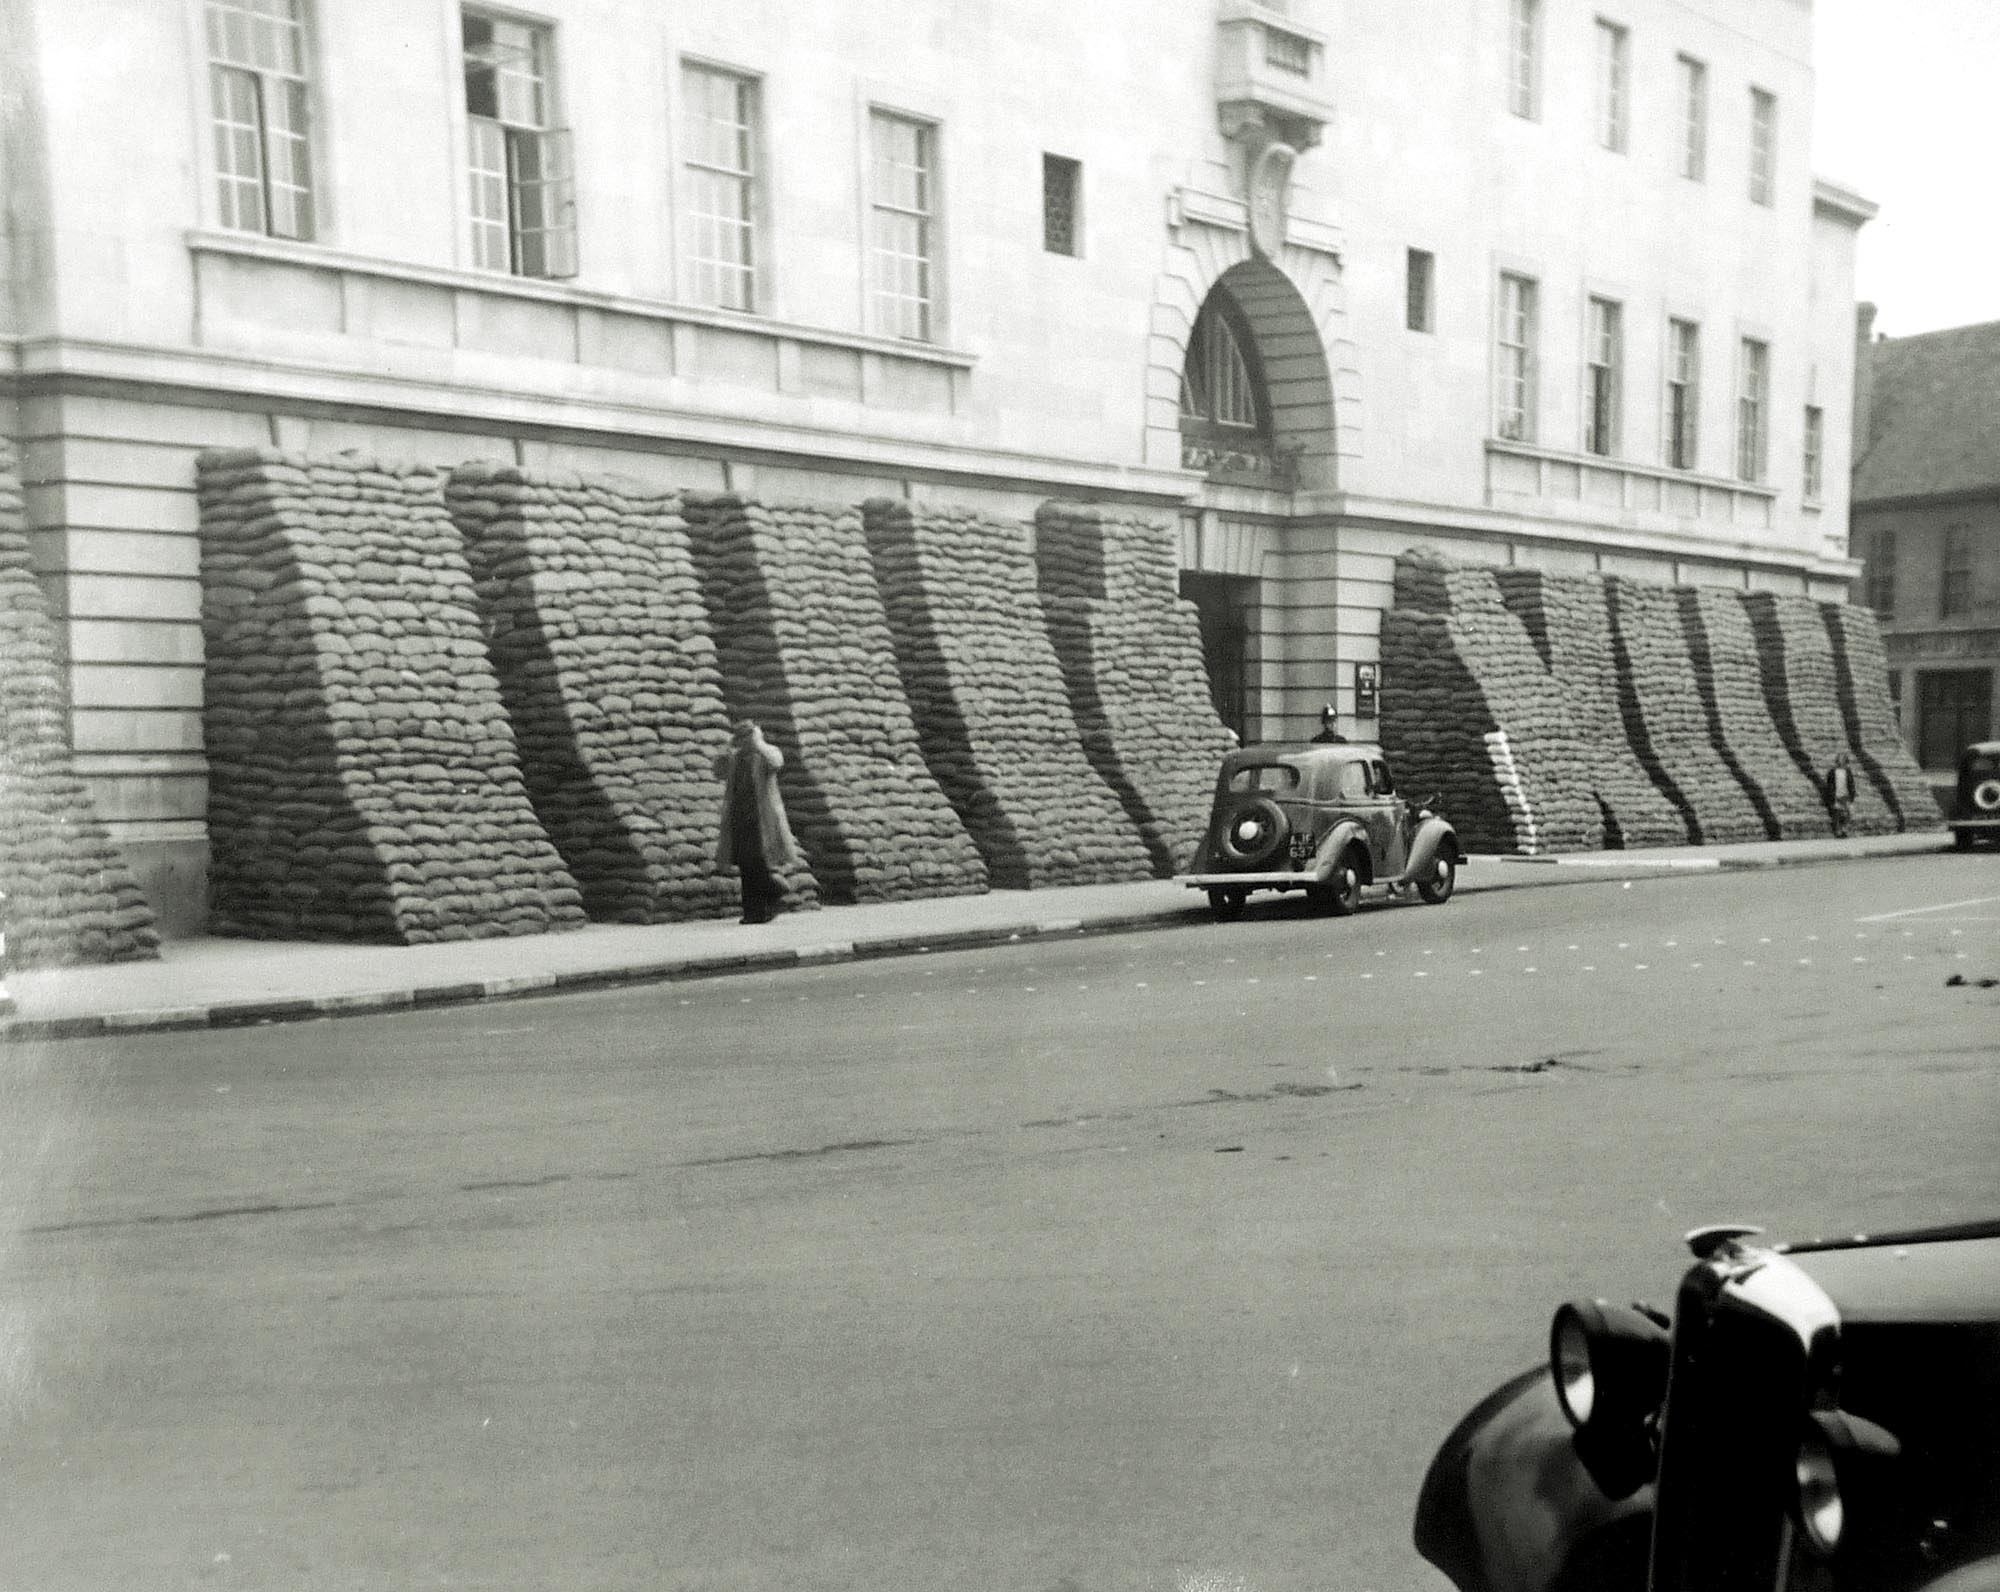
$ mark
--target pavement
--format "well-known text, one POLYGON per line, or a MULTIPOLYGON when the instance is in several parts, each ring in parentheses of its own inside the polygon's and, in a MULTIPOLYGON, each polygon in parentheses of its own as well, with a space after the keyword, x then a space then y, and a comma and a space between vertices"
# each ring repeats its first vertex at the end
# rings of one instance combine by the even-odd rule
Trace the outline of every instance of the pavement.
MULTIPOLYGON (((87 1037, 130 1032, 241 1026, 679 980, 1081 935, 1171 927, 1209 920, 1203 896, 1172 879, 821 908, 751 927, 728 920, 641 926, 595 924, 563 933, 404 947, 195 937, 167 942, 158 961, 102 966, 0 970, 0 1040, 87 1037)), ((1949 836, 1941 832, 1569 854, 1545 857, 1473 856, 1459 872, 1459 892, 1825 863, 1932 853, 1949 849, 1949 836)))

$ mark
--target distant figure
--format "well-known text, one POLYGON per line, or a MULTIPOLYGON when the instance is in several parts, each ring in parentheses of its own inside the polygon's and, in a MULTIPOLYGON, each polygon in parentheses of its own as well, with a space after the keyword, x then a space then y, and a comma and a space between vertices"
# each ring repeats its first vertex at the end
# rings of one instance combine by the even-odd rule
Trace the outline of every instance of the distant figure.
POLYGON ((1830 810, 1833 834, 1838 838, 1844 838, 1848 830, 1855 791, 1849 756, 1845 751, 1836 754, 1824 780, 1824 794, 1830 810))
POLYGON ((1337 712, 1334 703, 1328 703, 1323 706, 1321 714, 1321 729, 1312 739, 1313 744, 1345 744, 1348 738, 1337 729, 1337 712))
POLYGON ((784 887, 775 872, 796 859, 796 845, 785 815, 776 780, 777 771, 784 765, 783 753, 767 741, 755 721, 745 720, 733 724, 731 745, 715 758, 714 773, 725 785, 715 859, 718 867, 737 867, 741 881, 743 924, 770 923, 783 901, 784 887))

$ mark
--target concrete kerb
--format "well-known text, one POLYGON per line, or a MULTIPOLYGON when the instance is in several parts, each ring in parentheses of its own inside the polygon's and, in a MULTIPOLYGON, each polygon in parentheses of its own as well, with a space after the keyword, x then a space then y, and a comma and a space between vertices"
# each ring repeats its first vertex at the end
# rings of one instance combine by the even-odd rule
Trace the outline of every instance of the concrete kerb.
MULTIPOLYGON (((402 988, 45 1018, 0 1015, 0 1039, 56 1040, 136 1033, 239 1027, 585 992, 1032 942, 1181 927, 1211 921, 1204 905, 1178 907, 826 942, 807 946, 704 957, 673 958, 564 971, 402 988)), ((1650 858, 1633 855, 1527 857, 1480 854, 1466 859, 1475 873, 1523 868, 1532 876, 1508 882, 1516 887, 1598 883, 1906 856, 1949 850, 1947 838, 1911 835, 1890 849, 1877 844, 1822 845, 1806 851, 1757 855, 1650 858)))

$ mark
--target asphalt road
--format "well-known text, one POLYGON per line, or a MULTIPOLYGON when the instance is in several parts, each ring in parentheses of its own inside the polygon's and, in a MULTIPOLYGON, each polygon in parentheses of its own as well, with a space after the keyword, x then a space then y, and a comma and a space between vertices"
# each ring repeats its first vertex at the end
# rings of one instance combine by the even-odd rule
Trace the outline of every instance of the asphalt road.
POLYGON ((1571 1293, 1667 1296, 1691 1225, 1741 1217, 1793 1236, 1962 1218, 2000 1208, 2000 988, 2000 856, 1943 856, 1797 870, 1499 892, 1321 920, 1277 904, 1223 925, 452 1010, 234 1031, 13 1047, 0 1077, 0 1588, 1018 1589, 1022 1592, 1261 1592, 1441 1587, 1407 1546, 1410 1503, 1432 1446, 1471 1401, 1543 1350, 1549 1309, 1571 1293))

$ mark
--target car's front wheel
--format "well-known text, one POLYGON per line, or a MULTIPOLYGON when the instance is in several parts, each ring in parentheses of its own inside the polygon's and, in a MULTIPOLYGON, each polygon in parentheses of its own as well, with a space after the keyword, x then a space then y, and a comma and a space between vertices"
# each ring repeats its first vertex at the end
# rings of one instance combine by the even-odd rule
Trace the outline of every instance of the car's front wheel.
POLYGON ((1428 904, 1442 904, 1450 899, 1455 887, 1456 863, 1450 856, 1441 853, 1434 861, 1429 877, 1418 881, 1417 887, 1420 897, 1428 904))
POLYGON ((1247 898, 1247 891, 1240 889, 1213 888, 1206 892, 1212 914, 1218 921, 1231 921, 1241 914, 1247 898))

